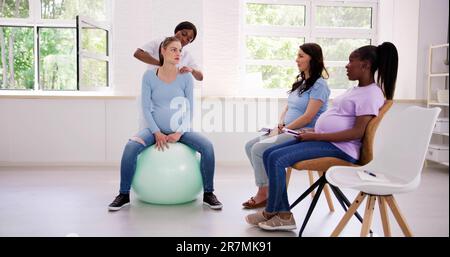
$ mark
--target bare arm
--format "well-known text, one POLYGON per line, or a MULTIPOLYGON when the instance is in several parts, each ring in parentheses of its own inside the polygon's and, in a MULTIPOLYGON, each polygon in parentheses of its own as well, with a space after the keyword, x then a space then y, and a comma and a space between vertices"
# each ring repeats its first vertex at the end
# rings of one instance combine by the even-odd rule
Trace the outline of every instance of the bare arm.
POLYGON ((203 75, 201 71, 199 70, 193 69, 192 72, 193 77, 197 80, 200 81, 204 80, 203 79, 203 75))
POLYGON ((323 102, 319 100, 315 99, 310 99, 307 106, 305 113, 289 124, 285 126, 289 129, 295 129, 302 128, 311 122, 319 111, 323 104, 323 102))
POLYGON ((201 81, 203 80, 203 75, 201 71, 199 70, 197 70, 193 68, 185 66, 184 65, 181 69, 180 67, 180 72, 182 73, 191 72, 191 73, 196 80, 201 81))
POLYGON ((354 126, 350 129, 333 133, 310 133, 308 132, 300 134, 297 138, 303 141, 321 141, 336 142, 349 141, 359 139, 361 139, 364 135, 366 127, 369 122, 373 117, 373 115, 365 115, 356 117, 354 126))
POLYGON ((160 66, 160 65, 159 61, 154 58, 148 53, 144 51, 141 49, 137 49, 134 54, 134 57, 143 62, 148 64, 160 66))
POLYGON ((283 111, 280 116, 280 118, 278 122, 279 126, 280 125, 284 124, 284 121, 288 108, 287 104, 285 108, 283 111))

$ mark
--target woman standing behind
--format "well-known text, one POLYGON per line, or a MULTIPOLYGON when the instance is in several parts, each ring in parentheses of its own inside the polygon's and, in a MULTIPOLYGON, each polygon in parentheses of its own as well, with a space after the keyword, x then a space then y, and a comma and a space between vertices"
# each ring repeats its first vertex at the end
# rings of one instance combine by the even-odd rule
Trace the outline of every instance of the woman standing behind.
POLYGON ((119 194, 107 208, 111 211, 116 211, 129 204, 129 193, 133 177, 135 173, 138 154, 147 148, 155 144, 158 151, 169 147, 168 143, 180 142, 190 147, 201 154, 200 169, 202 177, 204 190, 203 203, 213 209, 221 209, 222 205, 213 193, 213 182, 215 163, 214 150, 210 141, 198 133, 190 132, 193 106, 193 77, 188 73, 181 74, 176 66, 180 61, 182 45, 177 37, 168 37, 160 44, 160 55, 159 59, 161 67, 154 70, 148 70, 144 75, 142 85, 142 110, 148 126, 129 140, 125 147, 121 162, 121 180, 119 194), (177 117, 179 110, 171 107, 171 103, 182 99, 186 107, 185 115, 173 123, 173 117, 177 117))
POLYGON ((245 147, 246 153, 252 165, 255 175, 255 180, 258 190, 255 196, 243 203, 244 208, 250 209, 262 207, 266 205, 268 190, 268 180, 262 157, 265 150, 275 145, 283 143, 292 139, 292 135, 282 134, 281 129, 286 128, 296 130, 303 128, 313 128, 317 119, 327 108, 327 104, 330 94, 330 90, 324 78, 328 78, 328 74, 324 66, 323 56, 321 47, 317 44, 313 43, 306 43, 301 45, 297 55, 296 62, 300 73, 297 77, 297 81, 293 84, 288 97, 288 103, 280 117, 278 126, 271 130, 269 134, 264 136, 258 137, 248 142, 245 147))

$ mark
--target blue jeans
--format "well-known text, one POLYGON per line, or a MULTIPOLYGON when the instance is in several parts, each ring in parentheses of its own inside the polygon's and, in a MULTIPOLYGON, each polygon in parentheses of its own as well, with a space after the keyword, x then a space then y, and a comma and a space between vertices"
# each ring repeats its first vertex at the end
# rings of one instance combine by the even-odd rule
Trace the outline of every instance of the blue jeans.
MULTIPOLYGON (((215 166, 215 157, 212 143, 206 138, 198 133, 192 132, 185 132, 178 141, 188 146, 201 154, 200 168, 203 182, 204 192, 214 192, 213 181, 215 166)), ((147 128, 140 131, 135 137, 141 138, 145 142, 146 146, 133 140, 129 140, 124 149, 121 164, 121 172, 120 193, 128 194, 130 190, 133 177, 135 173, 137 160, 138 155, 144 150, 154 144, 155 144, 155 140, 154 136, 148 128, 147 128)))
POLYGON ((305 141, 303 142, 295 139, 285 143, 271 147, 264 152, 263 157, 264 164, 269 180, 269 195, 266 207, 266 212, 289 212, 289 204, 286 185, 286 175, 285 168, 289 167, 300 161, 324 157, 335 157, 355 164, 357 160, 356 160, 329 142, 319 141, 305 141))

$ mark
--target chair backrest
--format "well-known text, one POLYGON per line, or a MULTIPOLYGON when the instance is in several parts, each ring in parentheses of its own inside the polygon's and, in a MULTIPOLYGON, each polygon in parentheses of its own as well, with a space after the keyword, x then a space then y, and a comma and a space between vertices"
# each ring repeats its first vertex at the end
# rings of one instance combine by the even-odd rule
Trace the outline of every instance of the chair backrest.
POLYGON ((360 157, 358 163, 360 165, 365 165, 370 162, 373 158, 373 147, 375 135, 378 127, 381 121, 386 113, 391 107, 393 103, 393 100, 386 100, 384 105, 379 109, 379 114, 371 119, 366 127, 364 136, 362 140, 362 146, 360 152, 360 157))
POLYGON ((404 109, 390 112, 388 117, 383 120, 377 133, 375 138, 374 149, 374 158, 373 162, 369 163, 368 167, 376 167, 377 171, 397 178, 406 183, 410 183, 417 182, 414 184, 418 185, 426 154, 431 138, 433 130, 441 108, 431 108, 431 109, 415 106, 411 106, 404 109))

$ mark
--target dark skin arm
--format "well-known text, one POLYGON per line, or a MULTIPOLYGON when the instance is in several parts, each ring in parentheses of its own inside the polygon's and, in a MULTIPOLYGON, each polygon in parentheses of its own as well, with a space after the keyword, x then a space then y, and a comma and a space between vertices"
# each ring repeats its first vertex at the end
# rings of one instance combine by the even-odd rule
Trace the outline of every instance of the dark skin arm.
MULTIPOLYGON (((134 54, 134 57, 143 62, 149 64, 153 65, 160 66, 159 60, 157 60, 154 58, 149 54, 141 49, 137 49, 134 54)), ((201 81, 203 80, 203 73, 199 70, 194 69, 189 67, 183 67, 180 69, 180 73, 191 72, 193 76, 196 80, 201 81)))
POLYGON ((134 57, 143 62, 148 64, 160 66, 160 65, 159 61, 154 58, 149 54, 141 49, 137 49, 134 54, 134 57))
POLYGON ((366 115, 362 116, 357 116, 353 128, 346 130, 333 133, 323 133, 305 132, 300 134, 296 139, 303 141, 319 141, 338 142, 349 141, 353 140, 360 139, 364 136, 365 130, 369 122, 373 117, 373 115, 366 115))

